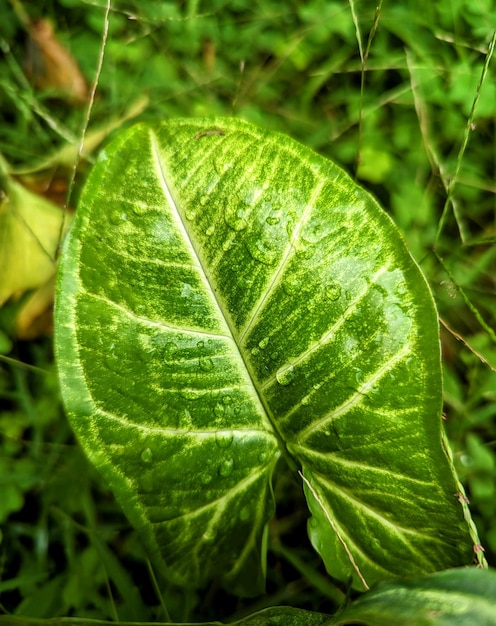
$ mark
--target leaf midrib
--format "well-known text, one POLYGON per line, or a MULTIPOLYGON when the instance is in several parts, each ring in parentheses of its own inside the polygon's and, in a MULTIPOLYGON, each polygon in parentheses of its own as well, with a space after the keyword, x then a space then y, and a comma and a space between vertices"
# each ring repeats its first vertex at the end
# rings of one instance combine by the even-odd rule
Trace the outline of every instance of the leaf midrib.
POLYGON ((216 282, 202 262, 196 243, 188 231, 184 217, 168 183, 165 168, 162 162, 158 141, 154 132, 150 129, 149 134, 151 145, 152 156, 155 162, 155 166, 158 182, 168 203, 177 217, 177 222, 196 262, 197 266, 210 290, 210 294, 229 333, 226 337, 232 340, 239 358, 239 362, 243 364, 250 380, 252 388, 257 395, 260 405, 265 412, 265 416, 272 427, 272 434, 276 437, 280 449, 287 459, 289 464, 293 465, 290 460, 291 456, 287 449, 286 444, 275 422, 274 417, 264 397, 259 391, 253 371, 241 352, 238 334, 224 304, 217 294, 218 290, 214 288, 216 282))

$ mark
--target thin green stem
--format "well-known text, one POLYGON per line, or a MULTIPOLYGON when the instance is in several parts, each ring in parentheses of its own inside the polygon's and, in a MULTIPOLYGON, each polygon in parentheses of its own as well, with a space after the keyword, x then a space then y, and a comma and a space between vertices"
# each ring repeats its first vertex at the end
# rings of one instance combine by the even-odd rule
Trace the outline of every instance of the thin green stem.
MULTIPOLYGON (((496 42, 496 29, 493 33, 485 59, 480 78, 477 87, 476 92, 467 121, 462 142, 458 153, 455 171, 452 178, 448 183, 447 194, 441 217, 436 234, 435 245, 437 245, 447 219, 449 207, 452 203, 452 199, 455 187, 458 181, 459 174, 464 154, 468 145, 470 133, 474 130, 475 126, 474 122, 476 110, 478 105, 483 85, 486 79, 496 42)), ((454 215, 458 225, 462 242, 465 243, 469 236, 464 227, 461 217, 453 204, 454 215)))

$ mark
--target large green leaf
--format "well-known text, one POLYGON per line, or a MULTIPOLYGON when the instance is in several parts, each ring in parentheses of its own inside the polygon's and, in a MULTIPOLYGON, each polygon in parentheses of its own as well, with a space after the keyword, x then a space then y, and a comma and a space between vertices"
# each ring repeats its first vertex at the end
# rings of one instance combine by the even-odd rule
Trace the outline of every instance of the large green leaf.
POLYGON ((200 119, 137 126, 118 137, 101 155, 86 186, 60 262, 56 315, 56 351, 64 400, 71 422, 88 456, 101 471, 161 567, 176 583, 196 586, 218 576, 237 593, 258 593, 264 584, 266 525, 274 510, 270 478, 281 452, 301 468, 311 516, 308 534, 333 577, 343 580, 351 577, 356 588, 402 573, 418 574, 472 562, 473 548, 462 508, 455 495, 459 488, 441 441, 441 381, 437 317, 428 286, 392 222, 372 198, 333 163, 280 134, 266 132, 240 120, 200 119))
POLYGON ((376 588, 365 594, 352 603, 330 623, 336 626, 344 626, 348 624, 362 624, 369 626, 496 626, 496 571, 473 568, 458 568, 417 578, 398 579, 381 583, 376 588))

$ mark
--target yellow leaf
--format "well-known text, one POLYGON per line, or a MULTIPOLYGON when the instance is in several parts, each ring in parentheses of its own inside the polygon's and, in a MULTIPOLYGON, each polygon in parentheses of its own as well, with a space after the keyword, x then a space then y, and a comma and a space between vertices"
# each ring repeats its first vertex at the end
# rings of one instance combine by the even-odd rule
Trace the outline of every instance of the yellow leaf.
POLYGON ((0 206, 0 307, 10 298, 20 296, 24 291, 37 288, 47 282, 54 275, 56 267, 55 260, 65 214, 59 207, 28 190, 10 177, 4 177, 4 194, 0 206))

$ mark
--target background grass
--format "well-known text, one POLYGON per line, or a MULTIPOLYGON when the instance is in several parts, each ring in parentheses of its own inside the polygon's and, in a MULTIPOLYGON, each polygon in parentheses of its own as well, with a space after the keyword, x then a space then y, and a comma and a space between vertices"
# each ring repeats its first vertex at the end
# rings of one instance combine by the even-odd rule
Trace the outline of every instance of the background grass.
MULTIPOLYGON (((489 63, 484 84, 479 84, 496 23, 496 7, 491 0, 385 0, 377 13, 376 2, 241 0, 138 1, 113 0, 104 60, 86 134, 90 149, 96 133, 114 120, 119 128, 132 122, 122 120, 136 107, 142 120, 180 116, 233 115, 288 134, 341 164, 377 196, 396 221, 430 283, 440 313, 445 381, 445 423, 458 471, 466 487, 490 565, 496 565, 496 263, 495 230, 496 206, 496 63, 489 63), (462 156, 465 134, 469 141, 462 156)), ((267 595, 249 604, 231 597, 214 587, 199 595, 156 583, 136 537, 74 441, 61 408, 53 362, 49 317, 20 337, 15 321, 26 299, 10 299, 0 310, 0 467, 0 604, 4 611, 39 617, 67 615, 126 620, 174 619, 179 620, 228 619, 267 605, 283 603, 333 613, 346 591, 331 584, 310 547, 305 532, 306 509, 297 486, 282 476, 275 485, 283 500, 271 529, 267 595)), ((51 70, 42 49, 30 42, 28 20, 50 19, 59 42, 72 53, 88 85, 93 81, 102 47, 106 1, 100 0, 43 0, 25 5, 0 0, 0 151, 11 167, 30 173, 21 180, 65 206, 87 111, 88 100, 71 98, 39 79, 51 70), (33 173, 53 155, 52 166, 33 173)), ((69 206, 74 205, 92 158, 80 160, 69 206)))

